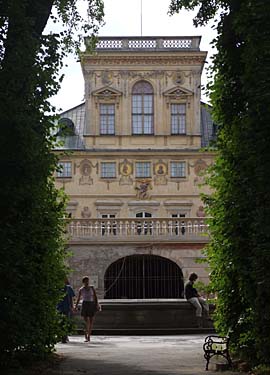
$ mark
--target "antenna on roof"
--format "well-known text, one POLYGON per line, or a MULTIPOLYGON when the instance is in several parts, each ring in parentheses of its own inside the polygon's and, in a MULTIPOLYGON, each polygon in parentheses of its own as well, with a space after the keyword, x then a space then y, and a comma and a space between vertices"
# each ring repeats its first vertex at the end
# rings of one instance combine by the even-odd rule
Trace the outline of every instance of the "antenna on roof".
POLYGON ((141 1, 141 37, 142 35, 142 25, 143 21, 142 14, 142 0, 141 1))

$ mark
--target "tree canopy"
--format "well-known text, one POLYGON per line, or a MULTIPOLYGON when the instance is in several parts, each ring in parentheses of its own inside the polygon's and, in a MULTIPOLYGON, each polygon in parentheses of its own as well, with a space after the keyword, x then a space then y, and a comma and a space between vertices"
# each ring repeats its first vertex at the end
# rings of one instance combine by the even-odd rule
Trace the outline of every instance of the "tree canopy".
POLYGON ((84 20, 82 16, 76 0, 0 0, 0 101, 1 105, 0 118, 0 159, 1 173, 0 196, 1 208, 0 231, 1 246, 0 255, 0 355, 1 363, 10 363, 13 357, 22 353, 30 353, 39 357, 50 352, 61 333, 59 327, 59 318, 56 312, 56 305, 60 297, 66 275, 64 231, 65 198, 62 192, 55 189, 53 177, 57 164, 57 159, 52 151, 55 139, 52 131, 54 124, 54 110, 51 106, 48 99, 58 91, 60 83, 59 73, 65 52, 78 48, 83 32, 95 34, 103 16, 103 2, 99 0, 87 0, 88 12, 84 20), (44 34, 44 29, 50 16, 54 22, 62 23, 62 30, 57 34, 44 34))
POLYGON ((213 107, 214 119, 218 126, 217 157, 211 171, 209 182, 213 189, 213 194, 205 199, 210 216, 211 242, 207 249, 207 254, 211 269, 211 282, 218 295, 216 318, 216 325, 219 332, 225 334, 230 333, 235 350, 254 364, 270 364, 270 282, 269 278, 270 260, 270 192, 269 188, 270 174, 270 46, 270 2, 266 0, 251 0, 247 1, 235 0, 172 0, 170 7, 171 14, 184 8, 191 9, 198 7, 198 12, 194 21, 195 25, 201 25, 216 17, 217 38, 213 42, 217 49, 212 69, 213 81, 209 84, 210 96, 213 107))

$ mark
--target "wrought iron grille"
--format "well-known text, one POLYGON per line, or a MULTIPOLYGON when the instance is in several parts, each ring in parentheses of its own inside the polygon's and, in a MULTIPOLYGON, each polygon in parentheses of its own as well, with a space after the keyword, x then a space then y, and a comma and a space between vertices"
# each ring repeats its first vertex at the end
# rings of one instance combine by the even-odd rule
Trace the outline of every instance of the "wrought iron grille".
POLYGON ((154 255, 132 255, 120 259, 109 266, 105 274, 104 285, 105 283, 105 294, 104 298, 109 299, 140 299, 163 298, 182 298, 184 286, 183 283, 183 275, 181 269, 172 261, 163 257, 154 255))

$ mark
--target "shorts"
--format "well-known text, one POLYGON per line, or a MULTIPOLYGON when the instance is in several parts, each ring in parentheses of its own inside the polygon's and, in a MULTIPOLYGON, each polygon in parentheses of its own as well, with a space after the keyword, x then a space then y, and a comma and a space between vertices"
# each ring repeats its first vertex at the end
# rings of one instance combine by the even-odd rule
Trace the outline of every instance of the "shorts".
POLYGON ((96 303, 92 301, 83 301, 82 304, 81 316, 84 317, 93 317, 97 311, 96 303))

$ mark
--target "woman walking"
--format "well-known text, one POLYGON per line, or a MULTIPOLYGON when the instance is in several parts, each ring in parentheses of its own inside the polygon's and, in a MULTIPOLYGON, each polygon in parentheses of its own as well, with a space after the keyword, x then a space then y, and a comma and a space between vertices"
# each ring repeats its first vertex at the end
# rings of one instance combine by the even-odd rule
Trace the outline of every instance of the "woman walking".
POLYGON ((75 305, 75 309, 77 309, 80 301, 82 298, 82 303, 81 316, 84 318, 86 326, 85 335, 85 342, 89 342, 92 330, 94 317, 95 313, 100 310, 100 306, 98 302, 97 296, 94 287, 89 285, 89 277, 85 276, 82 280, 83 285, 79 290, 77 301, 75 305))

